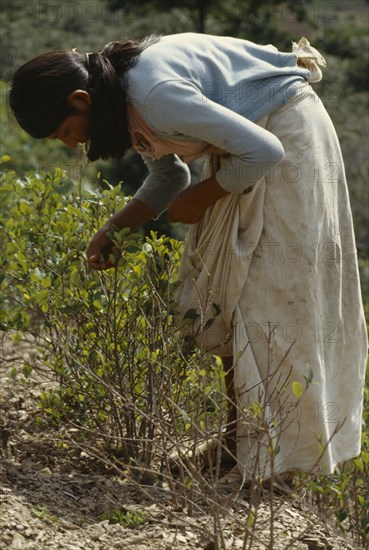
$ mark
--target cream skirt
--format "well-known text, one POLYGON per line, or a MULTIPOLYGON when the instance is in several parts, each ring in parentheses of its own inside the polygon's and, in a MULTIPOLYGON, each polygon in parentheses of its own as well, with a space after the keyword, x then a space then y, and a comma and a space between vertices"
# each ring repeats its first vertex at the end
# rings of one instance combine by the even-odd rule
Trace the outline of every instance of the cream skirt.
MULTIPOLYGON (((286 105, 258 123, 280 138, 285 150, 285 158, 263 179, 256 173, 242 175, 254 187, 243 195, 230 194, 210 207, 201 221, 190 228, 180 269, 180 285, 178 293, 181 315, 187 317, 186 332, 196 337, 197 345, 207 352, 234 358, 235 384, 238 402, 237 459, 244 478, 265 477, 291 470, 331 474, 337 464, 359 454, 365 366, 367 354, 367 340, 361 296, 351 210, 341 151, 333 125, 323 105, 307 82, 286 105)), ((209 177, 226 158, 212 155, 205 164, 203 178, 209 177)))

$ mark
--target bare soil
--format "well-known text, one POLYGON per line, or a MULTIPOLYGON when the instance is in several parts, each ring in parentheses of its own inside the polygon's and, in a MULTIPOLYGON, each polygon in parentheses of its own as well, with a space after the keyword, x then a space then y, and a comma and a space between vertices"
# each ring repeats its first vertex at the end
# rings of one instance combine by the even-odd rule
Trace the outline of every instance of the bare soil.
MULTIPOLYGON (((204 506, 203 513, 190 511, 187 506, 178 506, 178 499, 173 499, 173 487, 143 481, 139 483, 112 470, 71 443, 73 439, 70 428, 66 427, 64 431, 52 427, 44 421, 36 400, 40 394, 54 385, 47 370, 33 371, 26 380, 22 374, 13 379, 11 374, 14 368, 21 370, 23 359, 30 351, 29 347, 7 342, 3 349, 0 373, 0 547, 4 549, 101 550, 106 549, 137 550, 183 550, 214 549, 213 520, 208 506, 204 506)), ((273 542, 270 541, 271 507, 270 495, 266 494, 256 512, 253 541, 244 545, 245 524, 250 511, 250 496, 245 489, 236 496, 228 491, 224 495, 224 502, 229 503, 228 512, 221 519, 224 542, 228 550, 269 548, 275 550, 291 548, 298 550, 352 550, 357 547, 351 542, 343 538, 327 520, 323 520, 316 511, 307 506, 304 495, 294 493, 288 496, 277 494, 273 496, 273 542)))

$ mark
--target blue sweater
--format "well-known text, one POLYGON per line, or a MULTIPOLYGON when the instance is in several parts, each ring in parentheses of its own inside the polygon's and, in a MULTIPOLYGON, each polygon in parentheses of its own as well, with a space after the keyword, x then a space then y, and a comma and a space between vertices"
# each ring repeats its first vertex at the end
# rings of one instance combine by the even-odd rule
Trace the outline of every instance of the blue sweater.
MULTIPOLYGON (((157 136, 164 138, 207 142, 230 154, 230 159, 216 174, 217 182, 228 191, 240 194, 255 181, 247 181, 247 173, 255 173, 255 166, 260 177, 266 175, 274 164, 280 162, 284 154, 282 144, 275 136, 255 123, 287 102, 296 91, 296 86, 310 78, 310 71, 296 65, 296 54, 279 52, 273 45, 262 46, 240 39, 190 33, 184 33, 163 37, 144 51, 137 62, 121 79, 121 85, 125 87, 128 99, 142 116, 157 136)), ((159 214, 166 209, 171 200, 190 183, 189 168, 175 155, 168 155, 156 161, 142 155, 150 173, 134 197, 150 206, 159 214)))

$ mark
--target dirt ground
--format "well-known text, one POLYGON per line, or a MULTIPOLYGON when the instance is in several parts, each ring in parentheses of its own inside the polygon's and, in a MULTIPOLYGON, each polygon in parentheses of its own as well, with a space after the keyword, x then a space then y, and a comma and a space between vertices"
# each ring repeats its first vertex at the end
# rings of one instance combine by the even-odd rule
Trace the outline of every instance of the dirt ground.
MULTIPOLYGON (((92 457, 70 444, 72 440, 70 431, 57 431, 41 421, 42 416, 37 406, 37 397, 53 384, 46 372, 33 372, 26 382, 21 377, 12 378, 12 369, 19 367, 27 350, 19 344, 3 345, 0 375, 0 543, 1 549, 104 550, 112 549, 131 550, 185 550, 214 549, 213 520, 208 508, 190 515, 187 508, 173 504, 173 487, 139 483, 112 471, 92 457), (115 518, 112 511, 119 509, 122 516, 115 518)), ((245 524, 250 512, 249 495, 245 489, 236 496, 228 491, 222 497, 229 513, 220 518, 225 547, 230 550, 269 548, 275 550, 291 548, 298 550, 352 550, 357 547, 351 542, 341 537, 331 524, 319 517, 316 511, 309 508, 302 494, 274 495, 273 542, 270 541, 271 506, 270 497, 266 494, 257 511, 253 541, 245 544, 245 524)))

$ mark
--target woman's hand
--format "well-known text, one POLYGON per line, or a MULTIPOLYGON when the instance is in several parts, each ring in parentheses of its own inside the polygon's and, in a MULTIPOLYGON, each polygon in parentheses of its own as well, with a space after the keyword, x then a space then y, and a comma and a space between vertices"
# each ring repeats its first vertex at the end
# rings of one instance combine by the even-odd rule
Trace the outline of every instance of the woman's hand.
POLYGON ((110 256, 115 254, 117 250, 112 241, 107 236, 106 232, 103 228, 97 232, 93 238, 87 251, 87 258, 89 266, 90 267, 95 270, 106 270, 113 267, 115 265, 111 258, 109 259, 110 256))
POLYGON ((136 199, 132 199, 123 209, 118 212, 95 234, 87 251, 87 258, 89 267, 96 270, 105 270, 114 267, 115 263, 111 258, 109 261, 109 256, 117 256, 118 250, 107 235, 112 227, 121 228, 128 228, 132 231, 156 215, 155 211, 150 207, 136 199))

